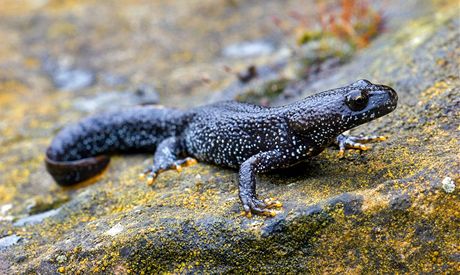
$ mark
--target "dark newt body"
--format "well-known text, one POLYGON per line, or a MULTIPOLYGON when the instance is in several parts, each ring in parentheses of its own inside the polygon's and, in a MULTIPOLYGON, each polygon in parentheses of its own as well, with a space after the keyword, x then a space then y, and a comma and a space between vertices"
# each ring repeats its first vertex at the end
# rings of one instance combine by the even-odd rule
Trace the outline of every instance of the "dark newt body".
POLYGON ((240 198, 246 211, 258 214, 273 214, 268 208, 278 206, 278 202, 257 200, 255 189, 256 184, 255 175, 278 168, 288 167, 318 154, 335 141, 342 151, 348 148, 366 149, 359 142, 369 142, 377 138, 349 137, 340 134, 347 130, 389 113, 396 108, 397 96, 394 90, 384 85, 376 85, 362 79, 348 86, 324 92, 311 96, 292 104, 280 107, 264 107, 230 101, 200 107, 184 111, 149 107, 135 108, 123 112, 101 115, 88 118, 75 125, 63 129, 54 139, 47 152, 47 169, 59 184, 66 185, 79 182, 98 174, 108 163, 107 154, 129 152, 154 152, 154 165, 145 171, 152 180, 162 171, 174 168, 189 161, 191 157, 203 161, 240 169, 240 198))

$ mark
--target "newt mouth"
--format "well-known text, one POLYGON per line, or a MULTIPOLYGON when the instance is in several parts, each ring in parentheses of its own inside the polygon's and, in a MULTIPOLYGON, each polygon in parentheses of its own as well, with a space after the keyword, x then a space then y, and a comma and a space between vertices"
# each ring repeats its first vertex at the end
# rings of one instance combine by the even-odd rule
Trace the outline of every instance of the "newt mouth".
POLYGON ((388 86, 383 85, 379 85, 377 90, 371 93, 370 103, 371 101, 370 108, 366 111, 368 112, 374 109, 376 117, 380 117, 389 113, 396 109, 397 106, 398 96, 395 90, 388 86))
POLYGON ((398 99, 398 96, 395 90, 392 88, 388 86, 382 85, 382 86, 386 91, 388 95, 391 107, 392 106, 394 106, 393 111, 396 108, 398 99))

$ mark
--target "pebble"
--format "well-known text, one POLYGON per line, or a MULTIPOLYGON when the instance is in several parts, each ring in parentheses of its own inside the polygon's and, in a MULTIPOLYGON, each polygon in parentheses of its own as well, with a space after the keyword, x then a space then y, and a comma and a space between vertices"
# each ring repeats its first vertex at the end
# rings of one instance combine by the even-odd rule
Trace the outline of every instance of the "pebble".
POLYGON ((87 87, 91 86, 95 83, 96 79, 95 73, 89 69, 85 69, 74 66, 75 60, 71 57, 61 57, 57 59, 48 56, 44 57, 42 66, 44 71, 48 74, 52 81, 55 87, 61 90, 66 91, 77 91, 87 87))
POLYGON ((0 214, 2 215, 6 215, 13 207, 13 205, 11 204, 4 204, 6 205, 2 205, 0 208, 0 214))
POLYGON ((268 42, 264 41, 247 41, 243 42, 232 44, 224 48, 222 53, 224 57, 235 58, 243 58, 260 56, 265 55, 269 55, 275 51, 274 45, 268 42))
POLYGON ((17 243, 21 240, 21 237, 18 236, 14 234, 6 237, 0 238, 0 250, 6 249, 7 248, 17 243))
POLYGON ((56 257, 56 261, 61 264, 67 262, 67 257, 64 255, 59 255, 56 257))
POLYGON ((452 178, 448 177, 445 177, 442 181, 442 186, 443 190, 447 193, 451 193, 455 191, 456 186, 452 178))
POLYGON ((75 91, 83 89, 93 85, 95 81, 94 73, 88 70, 82 69, 59 69, 52 73, 51 75, 54 85, 58 88, 62 90, 69 91, 75 91))
POLYGON ((13 205, 11 204, 5 204, 0 207, 0 221, 9 221, 9 222, 13 220, 15 218, 11 215, 7 215, 9 211, 13 208, 13 205))
POLYGON ((106 230, 105 234, 113 237, 113 236, 117 235, 123 231, 124 229, 124 228, 121 224, 117 224, 111 228, 107 231, 106 230))

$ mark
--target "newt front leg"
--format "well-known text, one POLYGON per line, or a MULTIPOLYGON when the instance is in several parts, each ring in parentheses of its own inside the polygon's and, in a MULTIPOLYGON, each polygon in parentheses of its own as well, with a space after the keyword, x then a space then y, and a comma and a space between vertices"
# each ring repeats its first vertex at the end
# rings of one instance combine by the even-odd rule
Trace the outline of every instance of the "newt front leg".
POLYGON ((270 208, 278 208, 282 206, 281 202, 271 199, 261 200, 257 198, 256 191, 256 174, 266 172, 281 166, 280 160, 283 159, 281 153, 277 151, 272 151, 268 152, 263 152, 253 156, 241 164, 239 172, 239 196, 243 206, 244 210, 249 217, 251 213, 268 216, 273 216, 277 214, 270 208))

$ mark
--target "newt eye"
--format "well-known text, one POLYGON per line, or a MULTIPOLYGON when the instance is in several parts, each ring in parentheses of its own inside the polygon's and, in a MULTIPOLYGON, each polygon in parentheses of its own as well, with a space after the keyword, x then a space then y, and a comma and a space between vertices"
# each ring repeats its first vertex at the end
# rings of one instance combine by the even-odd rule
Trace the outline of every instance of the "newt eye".
POLYGON ((345 102, 349 108, 353 111, 360 111, 364 109, 367 105, 369 100, 369 95, 367 90, 354 90, 347 95, 346 98, 345 102))

